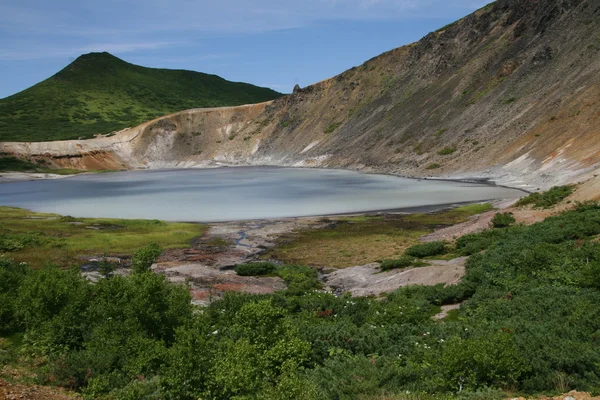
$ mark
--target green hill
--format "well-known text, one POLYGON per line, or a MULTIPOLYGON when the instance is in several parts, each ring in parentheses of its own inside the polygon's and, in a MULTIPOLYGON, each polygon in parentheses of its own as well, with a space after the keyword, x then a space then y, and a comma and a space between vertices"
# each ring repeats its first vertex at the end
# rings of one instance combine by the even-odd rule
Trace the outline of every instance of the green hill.
POLYGON ((261 102, 278 98, 281 94, 270 89, 243 83, 230 82, 217 76, 190 71, 146 68, 128 63, 108 53, 91 53, 82 56, 52 77, 21 92, 0 100, 0 141, 41 141, 88 138, 98 133, 106 133, 136 125, 165 114, 192 108, 230 106, 261 102))

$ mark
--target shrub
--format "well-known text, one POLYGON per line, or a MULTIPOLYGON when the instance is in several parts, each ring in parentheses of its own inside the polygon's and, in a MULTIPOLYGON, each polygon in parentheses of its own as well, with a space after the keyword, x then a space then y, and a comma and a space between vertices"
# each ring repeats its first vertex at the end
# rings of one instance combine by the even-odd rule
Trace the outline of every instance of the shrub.
POLYGON ((386 271, 399 268, 418 267, 426 265, 426 264, 420 261, 414 257, 407 256, 403 256, 398 259, 394 260, 385 260, 381 262, 380 267, 382 271, 386 271))
POLYGON ((341 122, 334 122, 330 124, 324 131, 325 134, 328 134, 332 133, 339 128, 342 124, 341 122))
POLYGON ((507 387, 518 382, 520 376, 528 371, 528 367, 526 361, 519 352, 512 337, 507 333, 499 333, 491 337, 471 338, 465 339, 454 337, 447 341, 443 348, 441 356, 437 353, 434 365, 441 371, 446 389, 461 392, 464 388, 473 389, 484 387, 507 387))
POLYGON ((276 265, 268 262, 256 262, 254 263, 240 264, 235 267, 235 271, 238 275, 243 276, 262 276, 272 274, 276 270, 276 265))
POLYGON ((321 288, 321 285, 318 279, 318 272, 316 269, 304 266, 286 265, 281 267, 277 268, 276 272, 286 283, 288 287, 287 293, 295 295, 302 294, 310 290, 321 288))
POLYGON ((518 206, 524 206, 533 204, 535 208, 550 208, 560 202, 573 193, 574 187, 569 185, 565 186, 556 186, 543 193, 533 193, 519 200, 515 205, 518 206))
POLYGON ((148 271, 152 265, 160 255, 162 251, 161 247, 157 243, 152 243, 136 251, 131 260, 134 273, 142 273, 148 271))
POLYGON ((441 168, 441 165, 437 163, 433 163, 429 165, 425 168, 428 170, 438 169, 441 168))
POLYGON ((438 242, 433 242, 415 245, 407 249, 405 255, 414 257, 421 258, 439 255, 446 253, 446 246, 444 242, 438 242))
POLYGON ((502 228, 507 227, 515 223, 515 219, 512 213, 496 213, 491 222, 493 227, 496 228, 502 228))
POLYGON ((439 151, 438 150, 438 155, 450 155, 457 151, 456 147, 452 146, 453 147, 446 147, 439 151))

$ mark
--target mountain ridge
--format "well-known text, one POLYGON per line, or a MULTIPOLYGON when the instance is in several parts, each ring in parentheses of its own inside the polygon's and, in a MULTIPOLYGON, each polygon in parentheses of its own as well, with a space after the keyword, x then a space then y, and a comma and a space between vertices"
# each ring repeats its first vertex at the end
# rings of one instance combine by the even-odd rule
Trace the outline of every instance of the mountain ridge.
POLYGON ((81 149, 73 151, 73 144, 39 144, 33 147, 14 143, 0 146, 5 151, 24 156, 38 157, 56 165, 85 167, 88 152, 119 160, 125 168, 158 168, 168 166, 200 166, 211 164, 304 166, 353 169, 368 172, 382 172, 415 177, 490 178, 500 183, 532 189, 584 180, 594 176, 600 164, 600 75, 600 1, 596 0, 499 0, 444 28, 425 36, 421 41, 389 51, 341 74, 265 104, 237 109, 189 110, 147 123, 123 133, 123 137, 133 138, 126 146, 118 139, 77 142, 81 149), (53 158, 70 154, 78 157, 53 158))

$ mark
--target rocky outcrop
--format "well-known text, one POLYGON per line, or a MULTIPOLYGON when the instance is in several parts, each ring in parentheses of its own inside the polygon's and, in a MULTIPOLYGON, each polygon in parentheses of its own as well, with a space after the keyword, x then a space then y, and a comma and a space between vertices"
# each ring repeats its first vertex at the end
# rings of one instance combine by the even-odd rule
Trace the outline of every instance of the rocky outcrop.
POLYGON ((92 169, 189 167, 219 164, 305 166, 354 169, 423 177, 428 176, 492 178, 501 183, 535 188, 590 179, 600 162, 600 0, 500 0, 449 26, 428 35, 419 42, 393 50, 328 80, 320 82, 268 103, 238 107, 190 110, 164 117, 107 137, 81 141, 38 143, 1 143, 0 151, 45 160, 52 165, 92 169))

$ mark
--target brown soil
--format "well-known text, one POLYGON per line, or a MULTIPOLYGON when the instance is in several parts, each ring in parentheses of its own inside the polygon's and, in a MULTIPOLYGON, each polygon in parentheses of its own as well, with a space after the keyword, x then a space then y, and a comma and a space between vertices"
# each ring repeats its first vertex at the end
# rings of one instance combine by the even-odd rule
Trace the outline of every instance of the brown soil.
POLYGON ((563 400, 567 399, 571 397, 576 400, 600 400, 600 396, 593 396, 589 393, 574 391, 558 396, 550 397, 545 396, 523 397, 517 397, 507 398, 507 400, 563 400))
POLYGON ((3 379, 0 379, 0 400, 64 400, 83 399, 79 395, 72 393, 60 388, 36 385, 27 385, 19 383, 9 382, 3 379))

